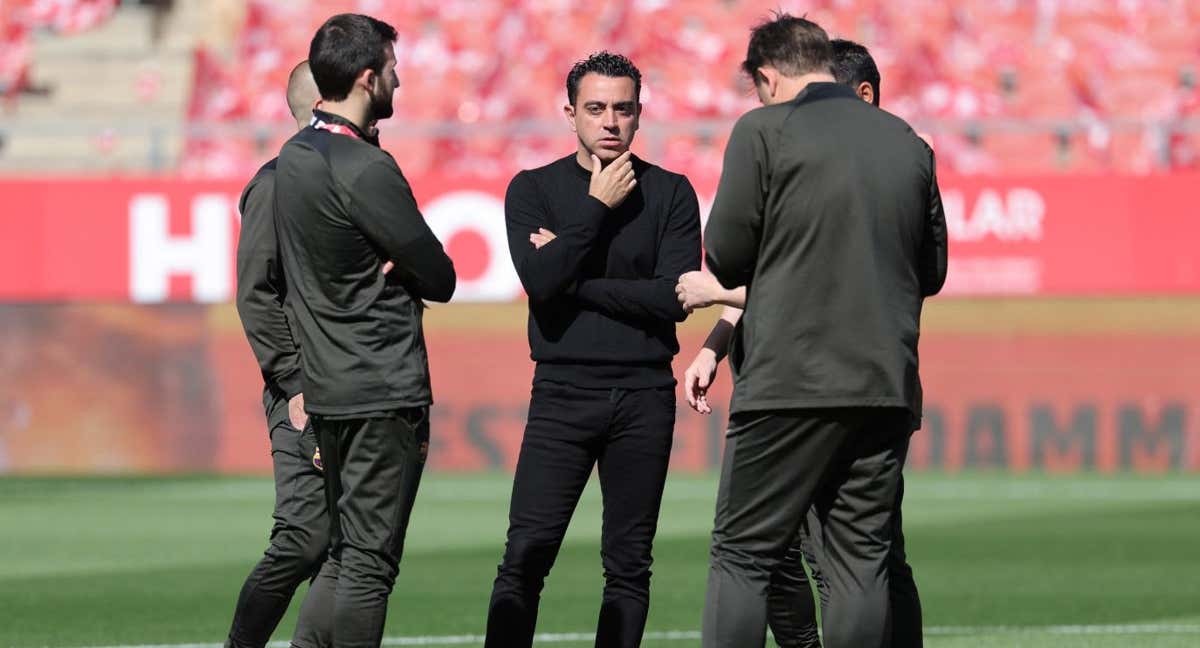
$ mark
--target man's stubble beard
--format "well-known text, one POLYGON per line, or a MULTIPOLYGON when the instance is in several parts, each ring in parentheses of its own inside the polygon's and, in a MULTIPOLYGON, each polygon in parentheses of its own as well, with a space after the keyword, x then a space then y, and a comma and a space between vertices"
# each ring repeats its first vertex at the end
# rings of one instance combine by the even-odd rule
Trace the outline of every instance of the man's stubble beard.
POLYGON ((376 121, 390 118, 394 114, 393 97, 392 93, 382 94, 384 93, 372 93, 371 102, 371 119, 376 121))

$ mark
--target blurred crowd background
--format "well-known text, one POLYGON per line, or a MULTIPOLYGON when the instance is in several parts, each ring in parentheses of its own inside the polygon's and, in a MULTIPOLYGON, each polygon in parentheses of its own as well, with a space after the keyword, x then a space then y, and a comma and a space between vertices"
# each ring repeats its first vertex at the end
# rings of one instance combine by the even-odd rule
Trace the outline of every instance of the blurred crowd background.
POLYGON ((4 98, 0 169, 177 172, 193 177, 244 177, 273 152, 289 130, 282 88, 291 66, 305 57, 312 32, 328 15, 345 11, 370 13, 395 25, 401 88, 396 119, 384 126, 386 138, 404 147, 405 168, 418 175, 431 169, 506 177, 562 151, 560 119, 564 75, 574 61, 602 47, 628 54, 645 71, 645 145, 665 166, 718 169, 728 124, 755 103, 748 82, 738 73, 749 27, 776 7, 809 15, 835 36, 863 42, 881 65, 883 106, 913 123, 935 143, 943 170, 966 174, 1069 172, 1149 173, 1200 166, 1200 92, 1196 81, 1200 47, 1200 3, 1190 0, 820 0, 773 3, 725 0, 615 0, 608 2, 541 0, 3 0, 0 4, 0 93, 4 98))

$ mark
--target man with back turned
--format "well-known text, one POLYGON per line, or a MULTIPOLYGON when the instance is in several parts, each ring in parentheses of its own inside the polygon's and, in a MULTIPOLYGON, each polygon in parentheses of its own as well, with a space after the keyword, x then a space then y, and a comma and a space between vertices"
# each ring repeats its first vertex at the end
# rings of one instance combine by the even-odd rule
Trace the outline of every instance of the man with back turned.
MULTIPOLYGON (((270 160, 256 173, 241 195, 238 208, 242 216, 237 252, 237 310, 264 379, 263 401, 268 424, 275 489, 274 521, 267 550, 244 582, 238 597, 226 645, 232 648, 258 648, 265 646, 287 609, 298 585, 316 574, 327 556, 330 531, 315 433, 304 414, 301 387, 300 351, 294 329, 294 318, 285 306, 286 284, 280 262, 274 218, 275 159, 270 160)), ((332 595, 324 581, 313 581, 301 608, 293 641, 300 648, 316 648, 316 643, 309 640, 328 626, 327 602, 332 595)), ((319 95, 306 60, 295 67, 289 77, 286 98, 298 130, 308 126, 319 95)))
POLYGON ((888 573, 884 566, 890 549, 893 510, 909 433, 922 408, 917 368, 917 341, 922 300, 940 290, 946 270, 945 223, 930 149, 905 123, 861 100, 853 90, 834 81, 832 47, 823 29, 808 20, 783 15, 754 29, 744 65, 766 105, 743 116, 733 130, 705 241, 709 269, 725 288, 746 287, 745 311, 730 354, 735 386, 713 538, 702 645, 742 648, 764 644, 769 583, 812 505, 823 531, 822 566, 830 600, 823 623, 826 647, 889 645, 888 573))
MULTIPOLYGON (((812 591, 804 563, 809 565, 823 606, 828 606, 828 587, 820 569, 823 532, 814 508, 810 508, 804 526, 771 579, 768 596, 769 625, 776 642, 783 648, 819 648, 820 642, 812 591)), ((745 304, 745 287, 726 291, 707 270, 684 274, 677 289, 681 303, 688 310, 721 303, 725 306, 721 316, 685 374, 684 389, 689 404, 703 415, 712 412, 706 397, 719 363, 726 353, 745 304)), ((904 480, 900 477, 891 531, 892 541, 887 563, 891 611, 891 639, 893 648, 919 648, 923 645, 920 597, 906 556, 901 513, 904 480)), ((834 54, 834 76, 837 82, 852 88, 859 98, 876 106, 880 105, 880 76, 878 67, 866 47, 854 42, 837 39, 831 41, 834 54)), ((776 96, 775 100, 786 101, 786 97, 776 96)))

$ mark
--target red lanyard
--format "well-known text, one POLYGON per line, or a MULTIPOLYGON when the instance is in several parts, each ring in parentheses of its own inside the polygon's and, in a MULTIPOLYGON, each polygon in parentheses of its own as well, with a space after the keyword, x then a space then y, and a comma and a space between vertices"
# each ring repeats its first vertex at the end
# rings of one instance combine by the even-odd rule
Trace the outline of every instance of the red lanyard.
POLYGON ((362 140, 362 137, 353 129, 341 124, 332 124, 320 119, 315 119, 313 126, 315 129, 328 131, 332 133, 344 135, 352 137, 356 139, 362 140))

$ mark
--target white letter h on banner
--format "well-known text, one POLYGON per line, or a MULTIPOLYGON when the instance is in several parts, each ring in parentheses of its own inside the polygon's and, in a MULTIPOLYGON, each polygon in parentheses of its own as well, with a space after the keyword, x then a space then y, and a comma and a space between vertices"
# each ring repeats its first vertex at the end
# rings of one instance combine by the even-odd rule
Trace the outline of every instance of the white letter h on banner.
POLYGON ((169 207, 165 194, 140 194, 133 197, 130 204, 130 290, 132 300, 137 303, 156 303, 166 301, 169 295, 169 280, 172 275, 186 274, 192 277, 193 299, 198 302, 220 302, 230 299, 232 282, 230 277, 232 232, 229 199, 221 194, 200 194, 193 199, 191 207, 191 235, 187 237, 172 237, 169 232, 169 207))

